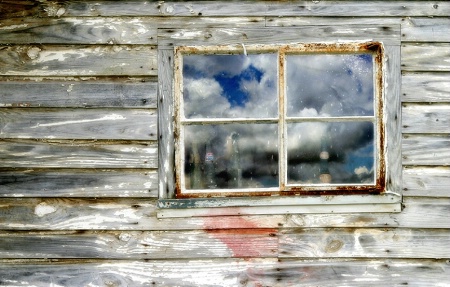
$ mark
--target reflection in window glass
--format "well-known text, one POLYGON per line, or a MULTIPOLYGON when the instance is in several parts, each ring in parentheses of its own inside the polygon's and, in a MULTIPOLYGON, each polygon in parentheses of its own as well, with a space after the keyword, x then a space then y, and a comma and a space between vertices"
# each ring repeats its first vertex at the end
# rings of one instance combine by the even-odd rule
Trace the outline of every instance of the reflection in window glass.
POLYGON ((278 133, 276 124, 225 124, 221 125, 190 125, 185 127, 185 184, 187 189, 228 189, 274 187, 278 186, 278 133))
POLYGON ((277 78, 277 54, 236 55, 183 55, 183 89, 184 111, 186 118, 251 118, 276 117, 278 113, 277 78))
POLYGON ((178 133, 180 137, 180 152, 176 154, 177 161, 183 165, 176 177, 181 181, 181 192, 191 193, 224 194, 236 192, 269 192, 307 190, 336 190, 336 186, 345 186, 351 189, 355 186, 373 187, 381 170, 379 147, 380 122, 375 113, 378 101, 376 95, 380 90, 375 86, 378 63, 374 59, 377 55, 366 50, 356 53, 340 50, 336 53, 313 52, 305 53, 301 50, 268 49, 264 51, 254 48, 247 54, 192 54, 188 50, 178 61, 180 85, 176 85, 178 98, 178 133))
POLYGON ((374 184, 375 157, 374 134, 374 126, 372 122, 303 122, 301 123, 292 123, 287 125, 287 140, 288 184, 323 184, 327 183, 338 184, 374 184))
POLYGON ((371 54, 309 54, 307 55, 286 55, 287 108, 287 116, 296 117, 315 117, 319 116, 323 117, 336 116, 374 116, 374 83, 373 62, 371 54))

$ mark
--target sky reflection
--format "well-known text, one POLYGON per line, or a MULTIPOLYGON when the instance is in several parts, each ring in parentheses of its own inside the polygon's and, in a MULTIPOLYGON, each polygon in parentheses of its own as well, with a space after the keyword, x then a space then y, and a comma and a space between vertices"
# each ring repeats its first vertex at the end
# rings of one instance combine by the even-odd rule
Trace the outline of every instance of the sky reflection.
MULTIPOLYGON (((374 183, 375 159, 376 155, 374 123, 367 121, 343 122, 336 119, 331 122, 302 121, 301 118, 310 117, 374 116, 374 78, 372 54, 308 54, 308 55, 286 55, 286 114, 300 122, 287 122, 287 170, 288 184, 311 184, 324 183, 351 184, 374 183), (320 175, 325 173, 330 175, 326 180, 320 175)), ((278 118, 278 81, 277 54, 271 53, 252 55, 183 55, 183 111, 186 119, 278 118)), ((278 186, 279 149, 277 124, 252 123, 248 124, 195 125, 185 126, 185 180, 187 189, 220 188, 249 188, 278 186)))

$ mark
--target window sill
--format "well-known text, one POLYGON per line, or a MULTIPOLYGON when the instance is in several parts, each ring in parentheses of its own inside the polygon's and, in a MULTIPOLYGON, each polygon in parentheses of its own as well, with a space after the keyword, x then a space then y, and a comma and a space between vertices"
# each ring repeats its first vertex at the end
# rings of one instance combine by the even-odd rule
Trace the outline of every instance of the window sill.
POLYGON ((231 198, 161 199, 158 202, 159 209, 157 213, 157 218, 192 217, 219 216, 238 215, 286 214, 331 213, 346 213, 401 212, 401 196, 395 193, 388 192, 378 195, 343 195, 321 196, 293 196, 285 197, 281 196, 271 197, 231 198))

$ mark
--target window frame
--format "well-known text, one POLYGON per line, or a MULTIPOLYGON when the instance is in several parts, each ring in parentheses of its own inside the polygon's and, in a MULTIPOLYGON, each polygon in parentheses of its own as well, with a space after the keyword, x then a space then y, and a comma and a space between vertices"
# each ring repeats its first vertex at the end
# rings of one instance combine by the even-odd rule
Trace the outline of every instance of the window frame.
MULTIPOLYGON (((314 213, 347 212, 401 212, 401 153, 400 70, 400 29, 398 25, 369 27, 357 25, 349 27, 307 26, 283 28, 231 29, 216 28, 194 29, 158 29, 158 94, 159 98, 158 117, 159 149, 159 186, 158 217, 199 216, 245 214, 314 213), (176 159, 175 155, 178 144, 178 131, 175 124, 177 118, 175 94, 180 88, 180 81, 175 70, 179 68, 179 50, 192 49, 207 51, 215 48, 224 51, 233 51, 246 52, 246 47, 269 46, 292 45, 306 48, 310 45, 345 45, 358 43, 365 45, 369 42, 377 42, 385 49, 381 52, 382 58, 381 95, 382 118, 380 118, 374 106, 375 119, 380 122, 381 144, 378 153, 382 153, 380 165, 384 168, 382 180, 376 184, 379 192, 360 194, 357 189, 338 192, 322 192, 317 188, 303 192, 296 190, 275 192, 272 196, 248 197, 200 197, 182 198, 178 196, 180 187, 176 179, 177 175, 176 166, 180 164, 176 159)), ((368 51, 372 47, 365 47, 368 51)))

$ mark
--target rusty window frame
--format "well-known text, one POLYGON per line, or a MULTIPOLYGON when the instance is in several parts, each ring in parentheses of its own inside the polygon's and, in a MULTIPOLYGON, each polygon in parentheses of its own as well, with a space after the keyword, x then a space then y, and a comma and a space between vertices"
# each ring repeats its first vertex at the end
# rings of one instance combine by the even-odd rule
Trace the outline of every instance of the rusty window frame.
POLYGON ((401 32, 400 25, 335 25, 325 26, 272 27, 258 28, 217 28, 213 27, 193 28, 158 28, 158 92, 159 104, 158 108, 159 166, 159 181, 158 218, 174 217, 267 214, 376 212, 400 212, 402 199, 401 190, 402 175, 401 150, 400 58, 401 32), (228 47, 230 51, 244 49, 253 45, 271 45, 275 43, 291 45, 317 43, 344 45, 350 42, 355 43, 379 42, 384 45, 383 58, 383 72, 385 76, 382 83, 383 103, 384 169, 384 191, 380 193, 361 194, 357 191, 345 193, 308 192, 302 196, 294 196, 302 193, 295 191, 289 195, 285 192, 281 194, 267 194, 268 196, 258 196, 199 198, 176 198, 175 167, 175 141, 177 137, 174 127, 174 105, 175 68, 174 61, 176 48, 181 46, 204 47, 228 47), (227 46, 221 45, 226 42, 227 46))
POLYGON ((174 91, 175 97, 175 134, 177 135, 175 160, 176 172, 176 193, 178 198, 198 198, 216 196, 226 197, 247 196, 315 194, 357 194, 380 193, 384 191, 384 154, 383 150, 384 142, 382 101, 383 69, 383 43, 372 42, 340 43, 313 43, 290 45, 259 45, 239 46, 181 46, 175 48, 175 87, 174 91), (197 189, 189 190, 185 189, 184 160, 184 126, 200 123, 212 124, 237 123, 243 124, 256 123, 274 123, 278 125, 279 182, 278 187, 263 188, 221 189, 197 189), (197 119, 188 119, 184 116, 183 87, 183 55, 244 54, 252 54, 273 53, 277 54, 278 62, 277 74, 278 80, 277 89, 279 104, 278 118, 212 119, 205 118, 197 119), (286 150, 286 124, 302 122, 357 122, 360 121, 371 121, 375 127, 374 145, 377 151, 374 156, 374 164, 376 169, 374 184, 288 184, 286 173, 287 169, 286 150), (302 117, 288 117, 285 108, 286 89, 285 76, 286 55, 303 55, 307 54, 318 55, 346 54, 351 55, 361 54, 363 53, 371 54, 373 59, 374 79, 374 100, 373 104, 374 116, 351 116, 317 117, 308 118, 302 117))

